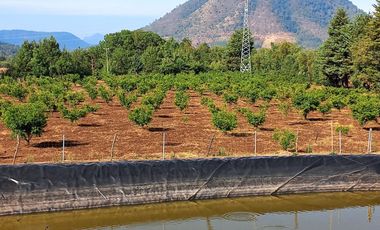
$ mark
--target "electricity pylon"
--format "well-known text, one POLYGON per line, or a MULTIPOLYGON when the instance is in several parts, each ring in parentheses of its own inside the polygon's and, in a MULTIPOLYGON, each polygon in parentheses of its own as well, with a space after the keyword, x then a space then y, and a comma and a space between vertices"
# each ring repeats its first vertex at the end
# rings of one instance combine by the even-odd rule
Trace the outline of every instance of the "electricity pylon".
POLYGON ((249 25, 249 0, 246 0, 246 2, 244 12, 243 34, 242 43, 241 58, 241 62, 240 71, 243 73, 251 73, 252 69, 251 62, 251 35, 249 25))

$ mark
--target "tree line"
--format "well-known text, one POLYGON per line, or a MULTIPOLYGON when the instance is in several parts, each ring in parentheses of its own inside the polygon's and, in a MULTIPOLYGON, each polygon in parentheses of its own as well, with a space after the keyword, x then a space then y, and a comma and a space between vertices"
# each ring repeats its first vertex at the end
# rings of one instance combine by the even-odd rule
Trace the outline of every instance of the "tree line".
MULTIPOLYGON (((154 33, 140 30, 134 31, 124 30, 120 32, 106 35, 104 40, 98 45, 87 49, 78 49, 72 52, 61 50, 56 40, 52 37, 36 42, 24 42, 17 54, 11 61, 10 67, 10 74, 15 77, 36 76, 57 76, 69 74, 76 74, 82 77, 89 76, 158 73, 164 74, 195 73, 214 71, 224 72, 229 71, 239 71, 242 30, 236 31, 231 37, 226 46, 217 46, 211 47, 205 43, 195 47, 189 39, 178 41, 172 39, 165 39, 154 33)), ((251 43, 252 51, 252 63, 254 74, 276 75, 293 81, 301 79, 306 82, 323 84, 338 87, 350 87, 365 88, 371 90, 380 90, 380 0, 376 0, 375 11, 372 15, 362 14, 351 20, 343 9, 339 9, 330 23, 328 31, 328 38, 319 49, 313 50, 305 49, 296 44, 287 43, 275 44, 270 48, 255 49, 253 38, 251 43)))

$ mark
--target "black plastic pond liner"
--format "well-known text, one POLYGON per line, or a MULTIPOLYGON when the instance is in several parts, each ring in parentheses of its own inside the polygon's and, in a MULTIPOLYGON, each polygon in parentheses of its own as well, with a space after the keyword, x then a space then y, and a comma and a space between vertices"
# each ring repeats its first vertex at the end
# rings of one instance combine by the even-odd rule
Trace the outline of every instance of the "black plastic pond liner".
POLYGON ((266 195, 272 195, 323 192, 358 191, 380 191, 380 156, 370 155, 363 156, 321 156, 244 158, 156 161, 95 163, 83 164, 46 164, 36 165, 0 166, 0 215, 7 215, 104 207, 120 205, 130 205, 163 202, 266 195))

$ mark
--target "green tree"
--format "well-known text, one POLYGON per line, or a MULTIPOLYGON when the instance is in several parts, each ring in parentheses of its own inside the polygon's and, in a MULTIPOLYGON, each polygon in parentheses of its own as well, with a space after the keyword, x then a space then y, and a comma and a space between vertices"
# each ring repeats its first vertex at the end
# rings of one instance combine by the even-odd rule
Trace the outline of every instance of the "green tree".
POLYGON ((281 146, 283 150, 287 151, 295 147, 296 139, 297 139, 297 135, 293 132, 289 130, 276 130, 273 136, 273 139, 278 142, 281 146))
POLYGON ((23 104, 15 105, 8 107, 5 111, 2 117, 5 125, 8 128, 12 131, 13 137, 18 135, 22 138, 29 144, 33 136, 41 136, 44 128, 47 124, 47 117, 45 113, 45 108, 43 105, 36 103, 29 103, 23 104))
MULTIPOLYGON (((360 38, 353 46, 353 60, 355 67, 356 73, 354 77, 354 82, 356 86, 362 86, 368 89, 380 89, 380 1, 376 0, 377 4, 374 5, 375 9, 373 16, 369 21, 366 26, 365 35, 360 38)), ((362 20, 366 23, 365 19, 362 20)))
POLYGON ((12 68, 12 74, 17 77, 23 77, 31 73, 32 67, 31 61, 33 57, 33 53, 35 48, 36 48, 38 43, 25 41, 22 45, 20 49, 12 60, 11 64, 12 68))
POLYGON ((43 39, 34 50, 33 53, 33 57, 31 60, 32 69, 32 73, 36 76, 52 76, 56 74, 56 63, 60 57, 61 53, 58 43, 54 37, 50 37, 50 38, 43 39))
POLYGON ((325 77, 328 83, 333 86, 340 87, 349 87, 349 80, 352 74, 352 56, 350 48, 351 46, 351 38, 349 28, 349 19, 345 10, 339 8, 335 15, 330 24, 328 31, 329 37, 322 46, 321 53, 320 62, 323 76, 325 77))
MULTIPOLYGON (((235 71, 236 71, 240 70, 241 58, 242 41, 243 35, 243 29, 239 29, 241 30, 236 30, 231 37, 227 44, 227 64, 228 70, 235 71)), ((254 46, 254 41, 252 35, 251 36, 251 50, 253 50, 254 46)))
POLYGON ((237 117, 235 113, 233 113, 223 110, 219 110, 221 111, 217 111, 212 114, 212 121, 215 127, 224 132, 231 131, 237 127, 237 117))

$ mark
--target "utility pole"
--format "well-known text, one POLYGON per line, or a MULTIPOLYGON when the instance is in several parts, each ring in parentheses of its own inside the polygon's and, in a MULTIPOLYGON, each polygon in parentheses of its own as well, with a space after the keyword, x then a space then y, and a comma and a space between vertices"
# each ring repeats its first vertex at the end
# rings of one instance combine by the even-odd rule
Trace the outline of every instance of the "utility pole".
POLYGON ((109 55, 108 57, 109 48, 105 48, 106 52, 106 66, 107 74, 109 74, 109 55))
POLYGON ((249 0, 246 0, 244 11, 243 35, 242 41, 241 60, 241 64, 240 69, 241 73, 251 73, 252 69, 251 62, 251 34, 249 26, 249 0))

